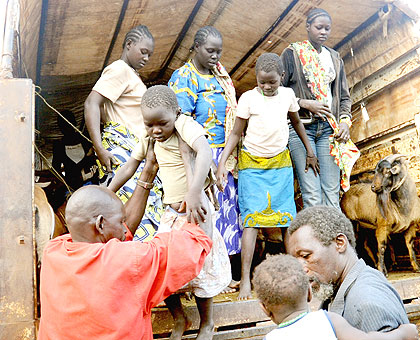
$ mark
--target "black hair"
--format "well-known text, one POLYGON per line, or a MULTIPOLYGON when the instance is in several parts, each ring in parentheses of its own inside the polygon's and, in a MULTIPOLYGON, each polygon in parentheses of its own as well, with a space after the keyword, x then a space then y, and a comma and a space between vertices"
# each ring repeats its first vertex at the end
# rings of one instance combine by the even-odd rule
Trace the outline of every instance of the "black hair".
POLYGON ((199 29, 196 33, 194 37, 194 41, 192 47, 191 45, 190 52, 192 52, 193 51, 195 46, 199 46, 205 43, 206 42, 209 35, 213 36, 217 38, 223 39, 221 34, 219 30, 212 26, 204 26, 199 29))
POLYGON ((256 293, 259 300, 267 306, 271 306, 288 305, 294 307, 302 303, 302 299, 305 299, 309 286, 309 280, 302 266, 298 260, 290 255, 282 254, 268 257, 259 265, 255 269, 252 282, 256 293))
POLYGON ((149 88, 144 94, 141 101, 141 107, 154 108, 162 106, 176 113, 178 111, 179 107, 175 93, 166 85, 156 85, 149 88))
POLYGON ((154 39, 152 35, 147 26, 143 25, 139 25, 131 29, 126 35, 124 39, 123 45, 123 49, 128 41, 129 40, 130 40, 134 42, 137 42, 143 38, 148 38, 154 41, 154 39))
POLYGON ((314 206, 303 209, 299 212, 291 223, 288 229, 288 233, 291 235, 302 226, 310 226, 315 237, 317 239, 325 246, 329 246, 336 238, 340 234, 344 234, 347 238, 351 246, 355 249, 356 241, 353 226, 349 219, 339 210, 333 207, 321 206, 314 206))
POLYGON ((331 17, 328 12, 323 9, 319 8, 315 8, 311 10, 310 10, 307 16, 307 18, 306 23, 310 25, 315 19, 319 17, 324 16, 328 17, 330 21, 332 21, 331 17))
POLYGON ((284 70, 280 57, 277 54, 273 53, 265 53, 258 57, 255 68, 256 75, 261 70, 267 73, 273 71, 275 71, 281 76, 284 70))

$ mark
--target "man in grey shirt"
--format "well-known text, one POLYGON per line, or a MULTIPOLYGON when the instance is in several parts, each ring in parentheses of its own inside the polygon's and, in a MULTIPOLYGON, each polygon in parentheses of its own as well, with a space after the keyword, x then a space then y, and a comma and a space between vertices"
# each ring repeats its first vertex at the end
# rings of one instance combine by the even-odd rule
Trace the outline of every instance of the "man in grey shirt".
POLYGON ((402 301, 397 292, 380 272, 366 265, 362 259, 358 259, 355 249, 355 238, 351 222, 338 210, 330 207, 321 206, 307 208, 298 213, 288 229, 288 236, 286 240, 286 246, 288 253, 300 259, 309 277, 314 295, 323 302, 322 308, 340 314, 353 326, 365 332, 374 331, 387 331, 397 328, 400 324, 409 323, 402 301))

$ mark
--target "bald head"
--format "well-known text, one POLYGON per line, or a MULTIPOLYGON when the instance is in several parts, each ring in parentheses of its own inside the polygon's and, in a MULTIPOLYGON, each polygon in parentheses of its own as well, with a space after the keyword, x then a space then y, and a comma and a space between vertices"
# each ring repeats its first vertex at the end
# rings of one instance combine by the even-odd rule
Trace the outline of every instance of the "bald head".
POLYGON ((103 216, 103 219, 110 219, 117 214, 123 216, 123 205, 119 198, 110 190, 106 188, 94 185, 85 186, 77 190, 70 198, 67 204, 65 214, 68 228, 73 238, 82 236, 90 239, 92 238, 92 233, 95 234, 97 230, 98 218, 99 217, 103 216))

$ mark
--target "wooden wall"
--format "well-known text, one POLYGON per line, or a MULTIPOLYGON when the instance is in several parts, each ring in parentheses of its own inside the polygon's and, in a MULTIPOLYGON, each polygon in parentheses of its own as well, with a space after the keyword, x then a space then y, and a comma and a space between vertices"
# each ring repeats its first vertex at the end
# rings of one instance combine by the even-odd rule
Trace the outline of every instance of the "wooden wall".
POLYGON ((415 116, 420 113, 420 39, 413 34, 413 24, 409 17, 393 6, 387 26, 388 36, 383 35, 383 22, 378 18, 370 25, 340 48, 339 51, 344 60, 353 102, 353 126, 351 130, 351 138, 360 148, 362 155, 353 168, 354 178, 374 168, 377 162, 382 158, 392 153, 400 153, 405 154, 411 158, 411 173, 419 187, 420 183, 420 165, 418 131, 416 124, 415 116), (365 121, 361 115, 361 103, 365 103, 370 120, 365 121))

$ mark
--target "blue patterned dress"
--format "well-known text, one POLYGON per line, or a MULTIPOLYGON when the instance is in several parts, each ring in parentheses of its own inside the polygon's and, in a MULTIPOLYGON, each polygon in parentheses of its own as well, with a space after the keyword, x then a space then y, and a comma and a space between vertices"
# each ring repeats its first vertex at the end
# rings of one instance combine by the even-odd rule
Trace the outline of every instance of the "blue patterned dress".
MULTIPOLYGON (((214 162, 217 166, 224 147, 225 139, 225 125, 226 99, 224 90, 213 75, 205 75, 198 72, 190 60, 183 66, 174 72, 168 84, 176 94, 179 105, 184 113, 190 115, 206 129, 208 141, 212 149, 214 162)), ((220 192, 215 188, 220 207, 216 217, 216 226, 222 235, 224 239, 229 255, 240 253, 241 247, 242 226, 240 220, 239 214, 237 180, 233 177, 231 173, 228 173, 228 181, 224 192, 220 192)))

